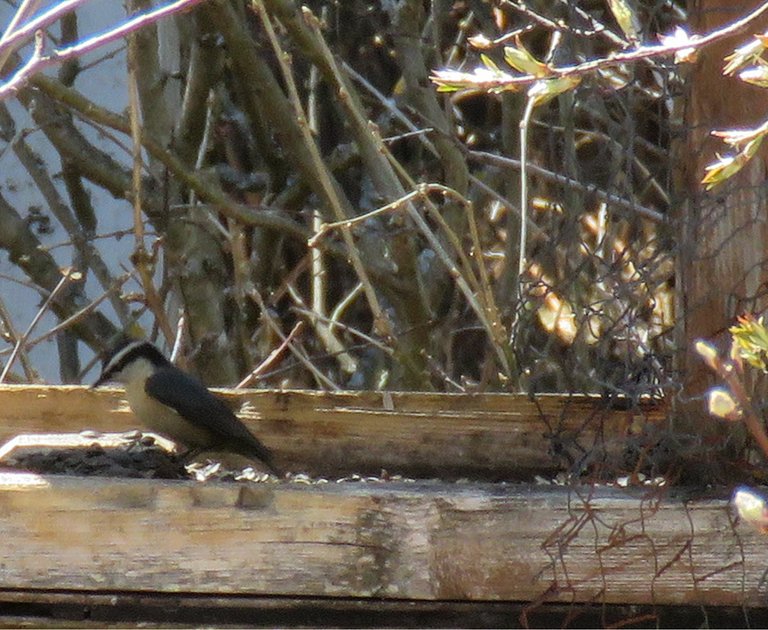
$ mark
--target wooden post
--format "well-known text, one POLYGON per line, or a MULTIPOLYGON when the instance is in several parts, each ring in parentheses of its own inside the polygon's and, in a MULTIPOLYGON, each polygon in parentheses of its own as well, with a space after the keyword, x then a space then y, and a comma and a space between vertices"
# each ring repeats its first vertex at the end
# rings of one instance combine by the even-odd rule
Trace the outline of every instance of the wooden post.
MULTIPOLYGON (((766 90, 749 85, 735 77, 724 77, 722 73, 726 56, 768 27, 768 18, 764 17, 743 34, 722 40, 702 50, 691 71, 683 121, 688 134, 678 153, 681 166, 681 185, 684 202, 680 204, 679 309, 681 361, 685 376, 685 399, 694 401, 684 412, 680 428, 687 433, 704 434, 706 442, 719 445, 726 432, 732 439, 734 427, 708 417, 699 398, 712 383, 710 374, 693 351, 693 342, 699 338, 707 338, 725 347, 728 327, 734 323, 735 316, 746 311, 761 312, 768 306, 768 259, 765 252, 768 239, 768 206, 766 179, 766 161, 768 145, 764 143, 758 155, 738 174, 712 191, 705 191, 701 182, 706 166, 714 161, 717 153, 727 151, 721 140, 710 135, 710 131, 757 126, 767 115, 766 90)), ((693 0, 689 2, 691 32, 708 33, 745 15, 760 4, 763 0, 693 0)))

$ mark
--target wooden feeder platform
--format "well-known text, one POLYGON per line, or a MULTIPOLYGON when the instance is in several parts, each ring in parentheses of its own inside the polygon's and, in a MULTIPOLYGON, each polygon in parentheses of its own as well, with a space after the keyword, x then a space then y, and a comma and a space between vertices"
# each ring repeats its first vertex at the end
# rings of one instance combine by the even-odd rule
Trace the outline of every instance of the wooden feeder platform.
MULTIPOLYGON (((20 623, 88 625, 150 623, 194 625, 473 626, 561 625, 584 610, 597 611, 596 623, 606 624, 635 616, 654 625, 664 610, 722 610, 765 620, 768 547, 764 536, 733 519, 726 491, 697 496, 661 485, 560 485, 544 482, 593 451, 605 459, 620 458, 628 439, 665 420, 666 408, 649 401, 632 410, 611 409, 592 397, 359 393, 258 391, 222 391, 240 409, 239 415, 275 453, 278 466, 293 473, 284 480, 228 481, 60 475, 3 468, 0 474, 1 533, 6 544, 0 546, 0 626, 20 623)), ((80 387, 0 386, 0 442, 22 435, 3 455, 26 449, 123 449, 126 438, 114 433, 138 428, 119 390, 92 390, 80 387)))

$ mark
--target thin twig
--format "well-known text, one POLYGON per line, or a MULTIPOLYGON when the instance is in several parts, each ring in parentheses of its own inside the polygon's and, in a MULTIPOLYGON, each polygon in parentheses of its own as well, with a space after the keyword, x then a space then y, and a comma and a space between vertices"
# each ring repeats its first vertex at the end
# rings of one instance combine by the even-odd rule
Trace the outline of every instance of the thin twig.
MULTIPOLYGON (((507 343, 505 330, 490 287, 481 287, 481 281, 477 279, 456 236, 448 227, 442 218, 438 209, 429 198, 429 193, 435 191, 458 200, 471 212, 471 204, 462 196, 451 188, 435 183, 417 185, 411 180, 414 190, 395 201, 363 215, 337 222, 324 224, 320 232, 309 241, 310 246, 317 246, 317 242, 330 230, 338 228, 348 229, 359 222, 381 213, 404 209, 417 225, 418 229, 428 241, 436 255, 448 271, 470 306, 475 312, 490 338, 500 364, 508 375, 511 368, 503 349, 507 343), (410 202, 414 198, 422 198, 436 221, 440 224, 462 263, 465 271, 463 275, 423 217, 415 210, 410 202), (478 297, 484 298, 484 303, 480 304, 478 297)), ((483 275, 484 280, 488 281, 487 275, 483 275)), ((403 173, 404 177, 408 178, 407 174, 403 173)))
POLYGON ((50 306, 53 301, 64 288, 68 285, 70 281, 79 279, 79 273, 67 268, 62 277, 36 314, 23 334, 17 341, 11 354, 0 376, 0 384, 3 383, 15 360, 32 331, 50 306))
MULTIPOLYGON (((260 1, 254 5, 261 19, 270 42, 277 56, 290 96, 289 100, 293 106, 299 123, 299 127, 312 160, 319 166, 317 171, 327 199, 338 220, 344 219, 345 214, 335 188, 329 177, 318 148, 309 128, 301 105, 301 101, 290 66, 290 59, 286 52, 282 49, 273 29, 271 19, 266 9, 260 1)), ((379 299, 360 256, 351 234, 347 228, 342 227, 342 237, 347 248, 349 259, 364 289, 374 320, 374 325, 384 337, 391 337, 393 333, 392 326, 388 316, 381 306, 379 299)))
POLYGON ((128 54, 129 116, 131 129, 132 153, 133 222, 134 226, 135 246, 132 260, 139 275, 148 306, 153 313, 167 343, 171 343, 175 336, 154 283, 153 274, 153 261, 146 250, 143 217, 143 188, 142 127, 140 101, 137 73, 139 73, 137 48, 139 43, 134 36, 129 42, 128 54))
MULTIPOLYGON (((424 199, 433 216, 443 229, 462 263, 466 274, 465 279, 472 292, 479 291, 479 283, 472 270, 462 246, 455 234, 449 228, 438 209, 430 203, 428 195, 436 191, 446 196, 450 196, 458 200, 460 204, 466 206, 467 200, 451 189, 436 183, 418 184, 415 189, 392 202, 364 214, 342 221, 322 224, 319 230, 308 242, 309 247, 317 247, 319 241, 328 231, 340 228, 350 228, 357 224, 365 221, 378 215, 401 210, 409 211, 411 202, 415 199, 424 199)), ((453 277, 460 277, 461 273, 447 253, 440 259, 453 277)))
POLYGON ((519 124, 520 138, 520 212, 521 216, 519 242, 518 279, 518 299, 522 300, 522 278, 525 268, 525 263, 527 239, 527 222, 528 188, 527 167, 528 163, 527 154, 527 150, 528 132, 530 120, 535 104, 535 97, 528 96, 524 113, 519 124))
POLYGON ((735 361, 731 359, 724 359, 719 354, 708 359, 705 358, 705 363, 719 375, 726 384, 742 413, 741 419, 748 430, 764 454, 768 459, 768 437, 764 422, 757 413, 745 388, 740 375, 741 371, 735 361))
MULTIPOLYGON (((715 30, 705 35, 693 35, 683 41, 656 45, 646 45, 619 52, 615 52, 607 56, 570 66, 555 67, 550 65, 546 76, 523 75, 519 76, 503 73, 486 80, 472 80, 472 89, 489 90, 513 89, 528 86, 541 80, 588 75, 598 70, 651 58, 668 55, 691 49, 698 50, 725 38, 738 34, 768 11, 768 2, 764 2, 752 12, 720 29, 715 30)), ((447 70, 446 75, 453 72, 447 70)), ((451 83, 450 78, 446 82, 451 83)))
MULTIPOLYGON (((310 247, 311 264, 310 283, 310 298, 311 306, 309 320, 325 349, 338 357, 340 367, 347 373, 352 373, 356 368, 356 362, 325 321, 327 312, 327 267, 324 255, 320 248, 310 247)), ((319 68, 313 64, 310 70, 308 103, 307 108, 308 122, 312 133, 316 135, 320 133, 318 117, 318 89, 320 78, 319 68)), ((312 228, 314 232, 319 231, 324 223, 319 209, 315 209, 312 214, 312 228)), ((295 302, 303 307, 307 306, 291 282, 288 286, 289 293, 295 302)), ((324 22, 327 17, 327 7, 323 7, 322 18, 324 22)))
MULTIPOLYGON (((341 323, 340 321, 343 315, 356 298, 361 294, 363 289, 362 285, 358 282, 352 290, 348 292, 346 296, 339 301, 332 311, 329 318, 331 332, 338 326, 344 327, 348 330, 353 331, 357 334, 359 332, 341 323)), ((374 342, 372 338, 365 335, 363 338, 377 344, 380 342, 374 342)))
POLYGON ((313 236, 308 241, 309 248, 315 248, 319 246, 319 241, 323 239, 328 232, 340 229, 349 229, 360 223, 364 223, 370 219, 380 215, 400 210, 405 208, 405 204, 429 192, 434 187, 441 186, 437 184, 423 184, 421 189, 413 190, 402 197, 366 213, 338 221, 326 223, 322 223, 313 236))
POLYGON ((29 347, 33 347, 55 335, 65 330, 78 323, 90 313, 94 311, 97 307, 111 295, 120 289, 130 276, 126 274, 115 279, 113 286, 107 289, 97 298, 84 307, 51 328, 42 335, 25 344, 29 347))
MULTIPOLYGON (((14 347, 19 344, 19 336, 16 330, 10 313, 7 309, 4 302, 0 299, 0 322, 2 323, 5 333, 5 335, 14 347)), ((35 372, 28 355, 26 346, 20 346, 19 356, 27 381, 32 382, 39 382, 39 375, 35 372)))
MULTIPOLYGON (((490 340, 492 348, 505 375, 509 376, 513 373, 506 350, 508 344, 506 332, 491 290, 483 291, 477 293, 490 297, 490 301, 484 305, 480 304, 471 285, 478 282, 472 272, 468 278, 460 273, 435 233, 430 228, 426 221, 411 203, 406 206, 408 215, 428 242, 437 257, 449 271, 456 285, 478 317, 490 340)), ((429 212, 444 226, 445 232, 461 261, 464 254, 453 233, 445 224, 438 208, 426 194, 422 196, 429 212)), ((382 143, 381 150, 396 168, 399 175, 408 185, 415 189, 420 187, 397 161, 386 146, 382 143)), ((429 185, 441 189, 444 195, 463 199, 462 204, 465 208, 471 207, 461 194, 451 188, 437 184, 429 185)), ((464 268, 472 269, 467 263, 464 268)))
MULTIPOLYGON (((592 195, 601 200, 609 203, 614 207, 624 209, 656 223, 662 224, 667 222, 668 218, 661 213, 614 194, 602 190, 590 185, 586 185, 569 177, 543 168, 532 163, 528 163, 527 170, 531 173, 557 184, 573 187, 577 191, 592 195)), ((471 150, 467 152, 469 158, 480 162, 508 168, 521 169, 522 165, 520 160, 482 151, 471 150)))
POLYGON ((186 319, 182 311, 178 319, 176 327, 176 332, 170 358, 172 363, 176 363, 180 354, 185 331, 186 319))
POLYGON ((4 100, 12 95, 19 89, 25 85, 30 76, 40 71, 43 66, 44 53, 45 35, 43 31, 38 31, 35 36, 35 43, 33 51, 30 57, 4 85, 0 86, 0 100, 4 100))
POLYGON ((315 307, 309 309, 296 288, 293 283, 289 283, 287 288, 290 296, 303 312, 309 313, 308 318, 316 333, 318 338, 322 343, 327 352, 336 357, 342 370, 349 374, 353 373, 357 368, 357 362, 347 351, 343 344, 333 333, 327 323, 327 318, 324 312, 317 311, 315 307))
POLYGON ((1 40, 2 46, 2 55, 7 50, 13 51, 23 45, 33 37, 39 31, 43 31, 58 20, 63 16, 85 4, 86 0, 62 0, 53 6, 47 11, 30 21, 20 28, 16 28, 14 24, 11 32, 11 26, 7 29, 1 40))
MULTIPOLYGON (((334 329, 338 328, 347 332, 354 336, 358 337, 369 345, 373 346, 388 354, 392 354, 393 350, 375 338, 351 326, 333 318, 336 313, 336 310, 332 315, 323 319, 334 329)), ((293 306, 290 310, 308 317, 312 312, 308 309, 297 306, 293 306)), ((350 294, 350 296, 359 295, 360 289, 350 294)))
MULTIPOLYGON (((27 83, 31 77, 47 68, 84 55, 130 34, 165 17, 188 11, 205 0, 177 0, 177 1, 140 15, 134 17, 104 33, 94 36, 74 45, 54 52, 48 55, 34 55, 13 77, 0 87, 0 101, 12 95, 27 83)), ((44 29, 63 15, 83 4, 86 0, 64 0, 45 13, 16 31, 6 39, 0 54, 4 54, 4 50, 14 50, 38 32, 42 41, 44 29)))
MULTIPOLYGON (((337 385, 327 377, 314 365, 308 356, 291 341, 287 341, 288 348, 301 364, 305 366, 318 382, 323 384, 333 390, 340 390, 339 386, 337 385)), ((254 287, 248 293, 260 309, 264 318, 268 325, 278 336, 281 340, 286 341, 287 337, 283 332, 280 327, 271 315, 267 306, 259 292, 254 287)))
MULTIPOLYGON (((43 334, 31 340, 28 340, 24 345, 25 349, 32 348, 47 340, 81 321, 86 316, 97 308, 101 303, 107 299, 110 294, 115 292, 121 284, 125 282, 129 276, 125 275, 115 281, 115 286, 109 290, 105 291, 97 298, 91 302, 86 306, 48 330, 43 334)), ((4 356, 13 352, 12 348, 0 351, 0 356, 4 356)), ((89 370, 85 369, 82 373, 86 373, 89 370)))
POLYGON ((2 71, 6 63, 12 54, 15 46, 8 44, 9 40, 16 30, 19 24, 29 18, 36 11, 42 0, 23 0, 22 4, 15 12, 5 31, 0 39, 0 71, 2 71))
MULTIPOLYGON (((75 266, 83 267, 84 271, 91 270, 104 291, 113 285, 114 279, 100 252, 93 244, 93 240, 98 237, 86 232, 62 197, 51 176, 44 166, 44 162, 39 153, 28 144, 23 133, 14 134, 8 141, 20 163, 24 166, 54 215, 70 236, 69 246, 74 248, 83 263, 75 266)), ((124 302, 115 294, 110 303, 122 322, 126 322, 130 316, 124 302)), ((13 120, 4 104, 0 104, 0 111, 9 124, 8 134, 12 131, 13 120)), ((52 245, 45 248, 48 252, 53 250, 56 246, 52 245)))
MULTIPOLYGON (((350 76, 367 90, 377 101, 410 131, 433 156, 439 157, 438 151, 429 139, 427 134, 433 130, 429 128, 420 128, 405 115, 392 99, 388 98, 366 79, 345 62, 342 62, 342 67, 350 76)), ((509 210, 518 214, 520 213, 519 209, 511 204, 506 198, 491 188, 481 179, 471 173, 469 177, 471 183, 487 192, 500 202, 509 210)), ((534 232, 537 238, 543 238, 548 241, 550 237, 537 224, 528 218, 528 229, 534 232)), ((384 138, 385 143, 392 138, 384 138)), ((404 137, 410 134, 400 134, 404 137)))
POLYGON ((272 350, 266 358, 240 382, 235 387, 235 389, 245 388, 270 369, 277 360, 289 347, 301 331, 304 325, 303 321, 297 322, 289 333, 276 348, 272 350))

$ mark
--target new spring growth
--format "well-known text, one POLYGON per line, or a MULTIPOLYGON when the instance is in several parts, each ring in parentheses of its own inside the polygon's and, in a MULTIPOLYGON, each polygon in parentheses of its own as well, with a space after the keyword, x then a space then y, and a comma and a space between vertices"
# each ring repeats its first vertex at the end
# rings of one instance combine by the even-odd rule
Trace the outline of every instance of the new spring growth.
POLYGON ((768 533, 768 506, 764 497, 750 489, 745 487, 736 488, 731 500, 731 504, 740 518, 764 533, 768 533))
POLYGON ((731 421, 737 421, 741 419, 744 414, 738 404, 731 395, 729 391, 724 388, 717 387, 711 389, 708 393, 708 409, 709 413, 719 418, 731 421))
POLYGON ((720 360, 716 349, 713 345, 706 341, 700 339, 695 342, 694 347, 696 351, 708 367, 716 372, 720 364, 720 360))

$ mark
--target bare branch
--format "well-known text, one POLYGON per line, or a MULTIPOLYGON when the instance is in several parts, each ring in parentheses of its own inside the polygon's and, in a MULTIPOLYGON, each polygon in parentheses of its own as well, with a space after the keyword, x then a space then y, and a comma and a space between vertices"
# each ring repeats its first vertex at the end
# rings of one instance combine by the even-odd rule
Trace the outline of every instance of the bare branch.
POLYGON ((8 54, 22 45, 34 34, 39 33, 34 54, 13 77, 0 87, 0 101, 14 94, 29 81, 31 77, 47 68, 84 55, 116 41, 136 31, 165 17, 190 10, 204 0, 180 0, 132 18, 105 33, 94 36, 72 46, 55 51, 48 55, 42 55, 43 30, 63 15, 82 5, 85 0, 65 0, 41 16, 30 22, 7 37, 0 47, 0 55, 8 54))
POLYGON ((596 71, 619 65, 633 63, 641 60, 671 55, 685 51, 701 49, 720 40, 737 34, 745 30, 761 16, 768 11, 768 3, 763 3, 752 12, 720 29, 715 30, 705 35, 693 35, 681 41, 656 45, 644 45, 625 51, 613 53, 607 56, 570 66, 558 67, 546 64, 546 76, 524 75, 513 75, 506 72, 489 71, 475 76, 451 70, 440 70, 433 73, 432 80, 439 85, 452 86, 461 83, 460 74, 472 78, 469 82, 457 89, 471 88, 490 91, 497 90, 512 90, 533 84, 544 79, 550 80, 588 75, 596 71))
POLYGON ((80 274, 69 269, 66 269, 58 283, 51 292, 41 307, 35 315, 25 331, 17 340, 13 350, 0 376, 0 384, 3 383, 7 375, 15 360, 29 336, 43 315, 50 307, 59 294, 70 281, 80 279, 80 274))

